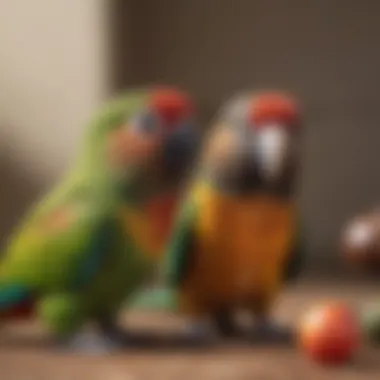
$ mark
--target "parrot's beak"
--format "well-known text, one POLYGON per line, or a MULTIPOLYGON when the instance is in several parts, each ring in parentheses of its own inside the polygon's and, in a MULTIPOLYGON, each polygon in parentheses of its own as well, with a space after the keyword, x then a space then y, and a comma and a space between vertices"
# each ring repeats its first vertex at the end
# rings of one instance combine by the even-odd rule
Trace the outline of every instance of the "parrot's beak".
POLYGON ((159 143, 157 139, 139 135, 140 134, 131 133, 129 129, 120 128, 120 129, 114 132, 109 136, 108 149, 109 160, 118 167, 123 168, 128 165, 138 162, 139 163, 148 161, 150 157, 154 155, 157 150, 159 143))
POLYGON ((276 124, 262 126, 255 137, 255 145, 254 149, 255 155, 254 159, 255 159, 259 172, 263 179, 269 182, 276 181, 282 174, 286 163, 290 148, 290 137, 283 126, 276 124))
POLYGON ((195 158, 197 151, 199 140, 199 132, 194 128, 181 128, 181 127, 166 137, 162 147, 164 172, 166 172, 167 180, 171 182, 180 180, 191 166, 195 158))

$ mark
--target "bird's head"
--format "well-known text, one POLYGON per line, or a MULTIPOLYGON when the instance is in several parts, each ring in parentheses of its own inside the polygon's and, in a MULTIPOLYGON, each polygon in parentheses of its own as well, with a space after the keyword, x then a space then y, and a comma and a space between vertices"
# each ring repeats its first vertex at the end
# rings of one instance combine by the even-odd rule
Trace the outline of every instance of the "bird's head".
POLYGON ((274 188, 282 186, 286 182, 292 182, 298 162, 298 138, 300 130, 300 118, 298 105, 294 99, 288 95, 280 92, 263 92, 255 94, 246 94, 231 100, 223 109, 222 114, 213 133, 211 135, 208 148, 209 156, 214 163, 214 169, 221 175, 227 178, 229 182, 240 181, 239 186, 252 190, 261 187, 269 187, 274 188))
POLYGON ((101 168, 104 163, 108 169, 116 174, 121 178, 131 178, 136 175, 142 177, 155 183, 160 182, 175 186, 185 174, 191 163, 197 148, 198 138, 198 133, 193 102, 187 94, 175 88, 165 87, 157 87, 149 89, 130 91, 114 99, 104 107, 91 126, 88 140, 86 157, 92 162, 97 162, 101 168))

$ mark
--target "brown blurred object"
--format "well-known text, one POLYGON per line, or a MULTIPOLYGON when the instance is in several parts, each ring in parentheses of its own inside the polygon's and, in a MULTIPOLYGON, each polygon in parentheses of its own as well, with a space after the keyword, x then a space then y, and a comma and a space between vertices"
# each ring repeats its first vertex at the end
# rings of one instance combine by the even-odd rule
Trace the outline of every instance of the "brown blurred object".
POLYGON ((380 207, 376 207, 370 211, 357 215, 346 224, 342 231, 341 238, 341 251, 345 263, 356 269, 367 272, 369 274, 380 274, 380 207))

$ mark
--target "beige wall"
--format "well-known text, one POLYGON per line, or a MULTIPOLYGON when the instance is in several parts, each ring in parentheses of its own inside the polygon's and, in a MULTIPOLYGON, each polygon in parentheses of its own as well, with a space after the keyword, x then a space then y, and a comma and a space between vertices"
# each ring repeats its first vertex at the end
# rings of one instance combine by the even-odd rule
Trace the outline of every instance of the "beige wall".
POLYGON ((69 164, 74 153, 85 122, 92 111, 108 91, 108 49, 106 24, 107 14, 106 0, 1 0, 0 5, 0 150, 1 156, 0 231, 4 233, 27 205, 45 185, 51 183, 69 164))
MULTIPOLYGON (((310 233, 309 246, 311 254, 325 258, 336 257, 336 241, 340 227, 346 218, 380 200, 379 152, 380 130, 379 84, 380 80, 379 20, 380 2, 369 0, 336 1, 332 0, 195 0, 191 1, 163 0, 157 3, 146 0, 133 0, 133 77, 135 82, 156 81, 176 83, 191 91, 198 100, 206 120, 223 99, 236 91, 250 87, 280 87, 291 90, 300 97, 304 106, 307 124, 303 158, 305 173, 302 183, 301 205, 310 233)), ((119 78, 120 86, 130 83, 131 79, 120 69, 119 78)), ((121 69, 131 55, 122 53, 119 57, 121 69)), ((120 12, 119 24, 124 24, 126 15, 120 12)), ((130 36, 129 24, 124 36, 130 36)))

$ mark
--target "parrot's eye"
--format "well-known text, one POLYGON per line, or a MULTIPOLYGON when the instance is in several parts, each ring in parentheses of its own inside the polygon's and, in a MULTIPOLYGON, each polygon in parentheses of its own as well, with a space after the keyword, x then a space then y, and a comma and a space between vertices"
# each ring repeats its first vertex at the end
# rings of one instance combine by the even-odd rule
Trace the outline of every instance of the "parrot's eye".
POLYGON ((131 125, 132 130, 137 132, 142 133, 152 134, 157 132, 159 128, 160 122, 158 117, 152 113, 150 112, 145 112, 136 116, 132 123, 132 127, 131 125))

